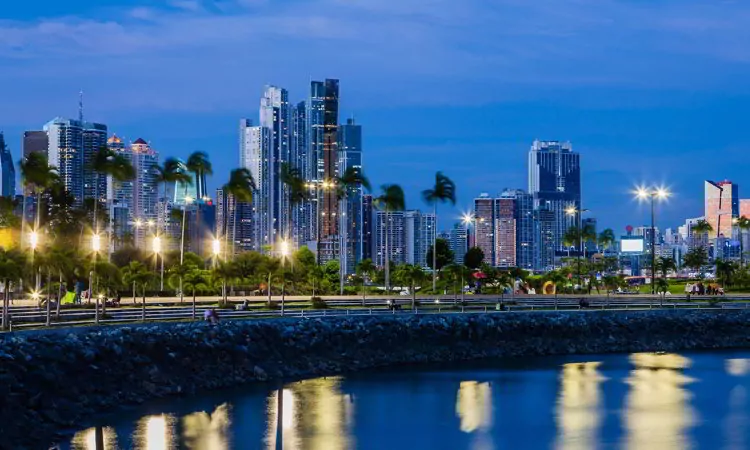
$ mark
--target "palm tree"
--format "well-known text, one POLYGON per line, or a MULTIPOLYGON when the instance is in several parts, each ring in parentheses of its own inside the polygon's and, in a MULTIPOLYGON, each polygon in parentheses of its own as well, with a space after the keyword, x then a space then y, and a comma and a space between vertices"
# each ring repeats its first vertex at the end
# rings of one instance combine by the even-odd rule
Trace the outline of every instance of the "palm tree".
POLYGON ((282 226, 287 229, 280 231, 282 238, 287 239, 291 236, 291 219, 293 206, 306 200, 308 196, 308 192, 305 185, 305 181, 300 169, 291 166, 287 163, 282 163, 280 170, 279 179, 286 188, 287 202, 288 206, 287 217, 287 221, 282 226))
MULTIPOLYGON (((56 168, 50 166, 46 155, 38 152, 33 152, 22 160, 20 165, 23 182, 25 187, 32 186, 36 196, 36 208, 35 231, 38 231, 40 224, 40 216, 42 208, 41 201, 42 193, 53 186, 60 181, 56 168)), ((24 195, 24 204, 25 202, 25 193, 24 195)))
POLYGON ((192 319, 196 320, 196 291, 207 291, 209 288, 209 274, 207 270, 197 268, 193 267, 184 277, 184 288, 188 289, 192 291, 192 319))
MULTIPOLYGON (((437 214, 437 207, 438 203, 444 203, 449 202, 454 206, 456 202, 456 190, 455 183, 441 172, 439 170, 435 176, 435 183, 433 187, 422 192, 422 196, 424 200, 428 205, 432 205, 435 218, 435 228, 433 231, 433 248, 435 248, 437 236, 438 223, 437 214)), ((432 286, 433 292, 436 288, 437 270, 437 263, 436 262, 437 252, 433 251, 433 269, 432 286)))
POLYGON ((735 272, 736 268, 734 263, 728 260, 716 259, 716 277, 722 280, 722 285, 726 288, 731 284, 732 278, 735 272))
POLYGON ((598 241, 599 245, 603 248, 603 252, 609 249, 611 245, 615 242, 615 235, 613 229, 608 228, 604 230, 599 234, 598 241))
MULTIPOLYGON (((193 174, 196 184, 196 194, 199 196, 206 191, 206 186, 203 185, 205 176, 213 174, 212 165, 206 152, 198 151, 193 153, 189 156, 186 165, 187 170, 193 174)), ((203 199, 195 199, 199 201, 203 199)))
POLYGON ((746 231, 750 229, 750 218, 744 217, 746 216, 742 216, 737 219, 737 227, 739 228, 740 236, 740 268, 744 267, 744 236, 746 231))
POLYGON ((132 284, 133 288, 133 300, 135 305, 136 299, 136 288, 139 284, 142 289, 142 309, 141 320, 145 322, 146 300, 146 289, 154 274, 142 263, 138 261, 131 261, 130 264, 123 269, 123 279, 126 284, 132 284))
POLYGON ((165 210, 167 190, 168 184, 174 183, 186 186, 193 184, 191 176, 187 173, 185 165, 177 158, 171 157, 166 159, 162 165, 155 168, 157 184, 162 185, 161 210, 158 216, 158 229, 159 233, 163 232, 165 227, 166 210, 165 210))
POLYGON ((381 185, 381 195, 374 200, 378 208, 384 210, 385 214, 385 282, 386 294, 390 289, 390 257, 389 238, 388 238, 390 226, 390 212, 395 211, 400 211, 405 209, 405 198, 403 189, 399 185, 393 184, 381 185))
POLYGON ((363 260, 358 263, 357 268, 357 272, 362 278, 362 304, 364 308, 366 299, 366 282, 368 277, 370 277, 375 272, 376 268, 372 260, 368 258, 363 260))
POLYGON ((667 275, 670 270, 676 270, 677 268, 674 259, 667 257, 659 257, 656 262, 656 267, 657 271, 661 273, 662 278, 666 279, 667 275))
MULTIPOLYGON (((230 195, 233 199, 233 219, 232 238, 233 242, 232 249, 232 256, 234 257, 235 253, 236 235, 238 208, 240 202, 245 203, 251 203, 253 200, 253 193, 256 188, 255 182, 250 171, 245 168, 231 170, 229 180, 223 187, 227 212, 229 203, 228 199, 230 195)), ((224 214, 225 223, 221 224, 226 231, 227 226, 226 221, 228 214, 224 214)), ((225 230, 225 252, 227 248, 227 240, 228 234, 225 230)))
MULTIPOLYGON (((73 285, 72 281, 76 275, 76 272, 82 268, 83 262, 79 253, 72 247, 62 244, 57 244, 49 250, 51 267, 52 271, 58 273, 59 283, 61 287, 64 281, 70 281, 68 287, 73 285)), ((62 298, 59 298, 56 307, 56 317, 59 318, 62 298)))
POLYGON ((25 261, 23 253, 16 250, 8 250, 0 247, 0 278, 3 282, 4 292, 2 316, 2 330, 9 330, 9 304, 10 300, 9 293, 9 285, 12 280, 18 280, 22 277, 25 261))
MULTIPOLYGON (((692 225, 691 230, 694 234, 700 235, 701 237, 705 236, 707 242, 708 238, 708 234, 714 229, 711 224, 705 220, 701 219, 696 222, 696 223, 692 225)), ((700 244, 703 246, 703 243, 700 244)))
POLYGON ((346 213, 348 210, 348 196, 350 191, 357 190, 363 187, 369 191, 371 188, 370 183, 360 167, 350 167, 345 170, 343 175, 337 179, 338 196, 343 200, 341 204, 340 213, 341 242, 339 247, 340 253, 343 252, 344 256, 339 258, 341 262, 340 267, 340 295, 343 295, 345 273, 348 271, 345 262, 348 263, 348 230, 346 213))
POLYGON ((235 266, 232 261, 220 261, 211 271, 211 276, 213 280, 221 281, 222 291, 222 305, 227 305, 227 293, 225 288, 227 283, 238 278, 237 268, 235 266))
POLYGON ((411 305, 412 311, 415 311, 416 303, 416 287, 423 282, 425 278, 425 274, 424 270, 421 266, 409 264, 404 264, 397 267, 395 274, 396 278, 402 282, 407 283, 410 287, 412 300, 411 305))
MULTIPOLYGON (((94 173, 100 176, 112 177, 115 181, 122 182, 135 179, 135 170, 128 159, 106 146, 102 146, 95 154, 91 166, 94 173)), ((94 231, 97 235, 99 232, 97 210, 100 202, 99 193, 99 178, 95 179, 94 211, 93 215, 94 221, 94 231)))

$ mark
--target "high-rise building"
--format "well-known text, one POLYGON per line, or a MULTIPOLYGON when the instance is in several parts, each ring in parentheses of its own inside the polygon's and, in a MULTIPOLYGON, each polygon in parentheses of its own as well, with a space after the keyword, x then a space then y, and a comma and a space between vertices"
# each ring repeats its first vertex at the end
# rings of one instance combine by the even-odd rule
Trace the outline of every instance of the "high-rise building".
POLYGON ((534 214, 535 235, 534 238, 534 262, 533 267, 535 271, 549 271, 555 269, 555 249, 554 245, 557 215, 555 211, 548 209, 546 205, 543 205, 539 208, 535 209, 534 214))
POLYGON ((374 253, 376 266, 380 267, 384 267, 387 255, 389 260, 396 264, 402 264, 406 262, 406 253, 405 212, 401 211, 392 211, 387 213, 384 211, 375 211, 376 220, 375 227, 375 248, 374 253), (387 217, 390 225, 386 228, 386 217, 387 217), (387 236, 387 250, 386 247, 386 234, 387 236))
POLYGON ((465 255, 468 249, 468 232, 467 225, 462 221, 454 224, 448 234, 449 246, 454 255, 454 259, 457 264, 463 264, 465 255))
POLYGON ((373 195, 363 195, 362 200, 362 249, 362 260, 367 259, 373 260, 373 253, 374 241, 373 237, 374 219, 374 214, 373 195))
POLYGON ((575 218, 569 217, 565 210, 573 206, 576 210, 581 211, 581 187, 580 154, 573 152, 571 143, 563 143, 556 141, 541 141, 535 140, 529 152, 529 194, 533 195, 536 208, 544 208, 554 213, 555 221, 553 228, 553 249, 558 250, 563 250, 563 237, 568 228, 574 224, 575 218))
MULTIPOLYGON (((320 186, 316 191, 317 205, 313 214, 313 220, 321 223, 315 224, 316 240, 320 241, 337 239, 338 231, 338 197, 334 189, 322 189, 323 183, 333 181, 338 175, 338 137, 339 81, 334 79, 327 79, 323 82, 319 81, 312 81, 307 115, 310 151, 315 173, 312 182, 320 186)), ((335 258, 335 254, 325 254, 321 251, 318 256, 320 261, 324 261, 335 258)))
POLYGON ((495 250, 494 223, 494 199, 490 197, 488 193, 482 193, 479 197, 474 200, 474 246, 480 248, 484 255, 484 262, 490 265, 494 265, 495 261, 494 248, 495 250))
POLYGON ((47 154, 49 145, 47 133, 44 131, 25 131, 23 135, 23 157, 25 158, 30 154, 35 152, 47 154))
POLYGON ((290 133, 291 113, 287 90, 274 86, 266 86, 260 104, 260 126, 268 129, 270 144, 267 148, 268 152, 265 159, 268 166, 268 178, 267 188, 262 195, 267 196, 269 208, 269 223, 271 239, 266 245, 270 245, 275 248, 276 240, 286 240, 291 239, 289 197, 286 185, 282 181, 280 176, 283 164, 291 162, 291 137, 290 133))
POLYGON ((515 193, 506 191, 502 193, 500 197, 494 200, 494 261, 492 262, 495 266, 506 268, 516 266, 517 241, 516 228, 516 202, 515 193))
POLYGON ((14 162, 10 151, 5 142, 4 136, 2 132, 0 132, 0 194, 4 197, 15 198, 15 171, 14 162))
POLYGON ((738 185, 727 180, 718 182, 706 180, 704 184, 705 188, 705 198, 704 196, 705 207, 704 218, 711 226, 713 230, 708 237, 712 241, 721 236, 731 239, 733 236, 733 219, 737 219, 740 215, 740 202, 738 190, 738 185))
MULTIPOLYGON (((252 222, 252 235, 251 239, 255 250, 259 251, 272 245, 276 240, 271 194, 272 185, 271 168, 269 157, 271 150, 271 129, 261 126, 252 126, 251 120, 243 119, 240 124, 240 165, 250 171, 256 186, 256 190, 254 194, 252 222)), ((237 239, 247 239, 244 235, 242 237, 237 239)))
MULTIPOLYGON (((597 235, 597 222, 596 218, 591 218, 586 218, 582 219, 581 225, 584 230, 590 230, 595 238, 597 235)), ((597 243, 596 238, 593 240, 587 240, 584 246, 586 255, 592 255, 598 251, 598 247, 597 243)))
MULTIPOLYGON (((299 170, 306 183, 310 182, 315 179, 311 170, 311 166, 307 126, 307 103, 303 101, 298 103, 292 108, 291 125, 291 166, 299 170)), ((313 204, 309 201, 302 201, 294 204, 292 212, 292 239, 296 249, 314 240, 314 234, 311 230, 311 219, 313 212, 313 204)))
MULTIPOLYGON (((341 239, 345 257, 339 258, 344 267, 344 273, 353 273, 357 263, 362 260, 362 240, 364 231, 362 217, 362 205, 363 187, 348 188, 345 196, 340 203, 341 239)), ((339 165, 338 172, 342 174, 349 169, 362 170, 362 126, 356 124, 354 119, 348 119, 346 124, 339 126, 338 135, 338 161, 339 165)))
POLYGON ((405 263, 412 264, 425 268, 429 268, 433 262, 427 260, 427 252, 432 246, 436 231, 435 213, 424 213, 418 210, 414 210, 404 212, 405 252, 405 263))
POLYGON ((534 270, 534 241, 535 237, 534 228, 534 206, 533 197, 525 191, 518 189, 519 190, 511 191, 515 198, 516 241, 516 266, 525 270, 534 270))
POLYGON ((48 135, 48 154, 49 164, 57 168, 61 180, 66 188, 75 199, 75 206, 82 206, 84 198, 98 197, 100 201, 106 197, 106 177, 93 171, 92 164, 95 154, 99 149, 107 144, 107 125, 63 118, 58 117, 44 125, 43 129, 48 135))

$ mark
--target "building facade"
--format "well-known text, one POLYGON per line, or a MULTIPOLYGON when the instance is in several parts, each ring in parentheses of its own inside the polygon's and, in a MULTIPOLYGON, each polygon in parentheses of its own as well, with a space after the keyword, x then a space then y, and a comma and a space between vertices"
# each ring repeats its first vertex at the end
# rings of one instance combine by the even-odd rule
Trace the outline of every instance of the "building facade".
MULTIPOLYGON (((363 211, 362 198, 365 190, 359 186, 347 188, 345 195, 340 202, 340 245, 343 250, 342 257, 339 258, 343 266, 344 273, 354 273, 356 264, 363 259, 363 211)), ((362 172, 362 127, 356 124, 353 119, 348 119, 346 124, 339 126, 338 135, 338 171, 341 175, 349 169, 356 169, 362 172)))
POLYGON ((375 243, 374 254, 375 258, 374 262, 377 267, 385 267, 386 257, 393 263, 398 264, 402 264, 406 262, 406 253, 405 212, 401 211, 392 211, 387 213, 384 211, 375 211, 375 243), (390 222, 386 227, 386 218, 390 222))
POLYGON ((75 199, 75 206, 79 207, 83 205, 84 198, 90 198, 99 197, 100 202, 106 195, 106 177, 93 171, 92 165, 96 152, 101 148, 107 145, 107 125, 57 117, 43 126, 43 130, 47 133, 48 143, 48 156, 49 164, 57 168, 61 180, 66 188, 75 199))
POLYGON ((5 141, 4 134, 0 131, 0 195, 13 199, 16 195, 15 188, 15 166, 12 155, 5 141))
POLYGON ((574 225, 575 219, 566 215, 566 209, 574 207, 577 211, 581 211, 581 184, 580 155, 573 151, 571 143, 562 143, 558 141, 533 141, 529 154, 529 187, 528 192, 534 197, 535 209, 542 208, 553 213, 555 217, 555 222, 553 226, 553 249, 563 251, 563 237, 568 228, 574 225))
POLYGON ((490 265, 494 265, 494 252, 495 248, 494 225, 494 199, 489 196, 489 194, 483 193, 474 200, 474 217, 473 221, 474 235, 474 246, 482 250, 484 257, 484 261, 490 265))
POLYGON ((267 129, 269 142, 263 162, 268 166, 265 173, 268 178, 263 193, 268 199, 267 219, 270 235, 269 241, 266 245, 270 245, 274 250, 277 240, 291 240, 291 219, 289 205, 289 198, 287 186, 281 180, 282 167, 291 161, 291 127, 291 112, 288 97, 288 90, 270 85, 265 87, 260 103, 259 115, 260 119, 260 126, 267 129))
POLYGON ((733 220, 740 217, 740 208, 739 189, 738 185, 727 180, 716 182, 706 180, 704 184, 704 215, 705 219, 712 227, 713 231, 709 236, 709 240, 713 241, 719 237, 723 237, 731 239, 733 236, 733 220))
POLYGON ((494 260, 491 264, 498 267, 507 268, 516 266, 517 240, 516 226, 517 226, 516 215, 516 199, 514 193, 506 191, 494 200, 494 260))
POLYGON ((253 126, 251 120, 243 119, 240 125, 240 165, 250 171, 256 186, 253 198, 252 215, 252 235, 253 249, 260 252, 265 248, 269 248, 276 241, 275 226, 272 205, 271 191, 273 186, 271 174, 270 154, 271 150, 271 132, 269 128, 261 126, 253 126))
POLYGON ((417 265, 424 268, 430 268, 433 262, 427 260, 427 253, 432 246, 436 235, 436 222, 434 213, 424 213, 418 210, 404 212, 405 252, 405 262, 409 264, 417 265))

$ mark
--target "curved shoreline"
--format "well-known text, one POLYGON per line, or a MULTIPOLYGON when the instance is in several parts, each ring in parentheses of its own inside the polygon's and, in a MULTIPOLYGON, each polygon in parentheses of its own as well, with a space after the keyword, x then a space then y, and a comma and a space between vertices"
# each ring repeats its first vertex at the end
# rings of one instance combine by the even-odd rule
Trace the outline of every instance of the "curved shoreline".
POLYGON ((3 407, 0 411, 0 449, 42 448, 54 441, 59 430, 68 430, 93 419, 97 413, 115 411, 126 405, 136 405, 151 399, 280 378, 301 378, 403 364, 459 361, 497 357, 710 349, 750 347, 750 310, 655 310, 631 312, 570 312, 360 316, 302 320, 284 319, 222 322, 218 327, 200 323, 180 323, 5 334, 0 339, 0 385, 3 407))

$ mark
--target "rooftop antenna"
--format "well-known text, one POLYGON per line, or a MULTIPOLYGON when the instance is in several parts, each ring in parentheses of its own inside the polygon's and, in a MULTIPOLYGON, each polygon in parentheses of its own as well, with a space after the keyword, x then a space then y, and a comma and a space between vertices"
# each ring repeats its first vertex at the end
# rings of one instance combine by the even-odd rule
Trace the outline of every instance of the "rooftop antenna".
POLYGON ((83 111, 84 108, 83 103, 83 95, 84 93, 82 89, 79 93, 79 121, 83 122, 84 118, 83 111))

